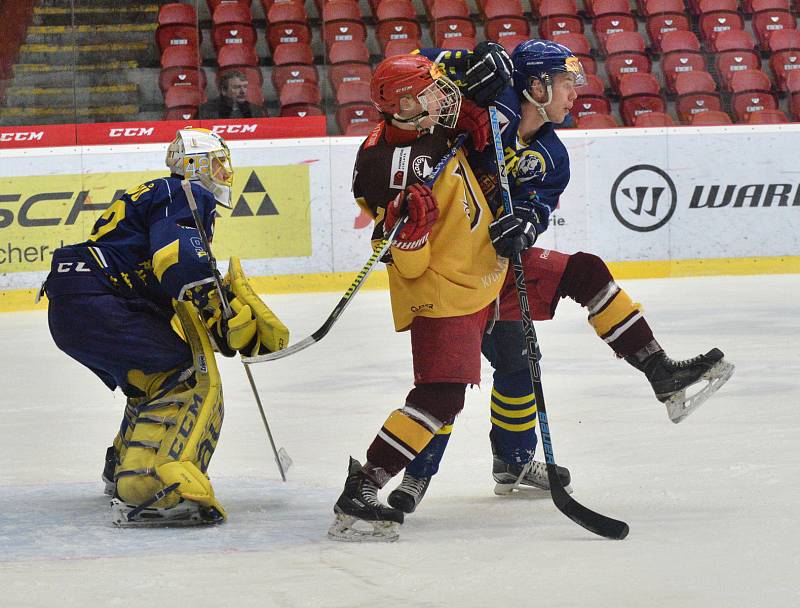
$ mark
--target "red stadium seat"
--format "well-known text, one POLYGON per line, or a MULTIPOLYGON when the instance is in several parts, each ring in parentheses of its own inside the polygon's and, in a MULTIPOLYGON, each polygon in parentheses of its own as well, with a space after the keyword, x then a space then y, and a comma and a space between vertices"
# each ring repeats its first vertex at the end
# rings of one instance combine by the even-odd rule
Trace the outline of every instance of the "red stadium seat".
POLYGON ((630 5, 627 0, 592 0, 592 11, 595 17, 602 15, 631 15, 630 5))
POLYGON ((717 91, 716 83, 709 73, 700 71, 692 71, 678 74, 675 84, 677 94, 676 103, 676 112, 683 123, 690 123, 693 114, 709 111, 722 111, 721 99, 717 91))
POLYGON ((313 52, 310 45, 299 43, 288 43, 278 45, 273 52, 272 57, 275 66, 298 64, 307 65, 312 65, 314 62, 313 52))
POLYGON ((286 22, 295 22, 306 23, 308 16, 304 4, 298 1, 282 2, 272 4, 267 13, 267 20, 269 24, 274 24, 286 22))
POLYGON ((311 104, 294 104, 285 107, 281 107, 279 116, 284 117, 295 117, 318 116, 325 115, 322 109, 319 105, 311 104))
POLYGON ((694 32, 678 30, 678 31, 664 33, 661 39, 661 49, 662 53, 667 53, 675 51, 700 51, 700 44, 694 32))
POLYGON ((410 0, 381 0, 377 7, 375 15, 378 22, 388 20, 403 19, 417 21, 416 10, 410 0))
POLYGON ((422 33, 421 27, 417 21, 402 19, 389 19, 377 23, 375 30, 375 35, 382 50, 385 52, 387 44, 391 41, 400 40, 415 41, 421 39, 422 33))
POLYGON ((421 47, 421 43, 420 40, 388 40, 384 49, 384 57, 389 57, 397 55, 408 54, 421 47))
POLYGON ((660 52, 661 46, 661 39, 666 33, 676 31, 689 31, 691 26, 688 16, 683 13, 659 13, 647 16, 646 29, 652 45, 655 52, 660 52))
POLYGON ((575 0, 542 0, 538 7, 540 17, 565 16, 579 17, 575 0))
POLYGON ((638 115, 649 112, 666 112, 666 104, 660 93, 660 88, 658 82, 652 74, 642 73, 623 74, 619 85, 621 97, 620 111, 624 124, 632 127, 638 115))
POLYGON ((378 123, 382 118, 377 109, 370 103, 355 103, 353 104, 348 104, 338 107, 335 115, 338 128, 341 133, 345 133, 352 125, 366 123, 378 123))
POLYGON ((665 127, 674 126, 675 122, 672 117, 663 112, 653 111, 637 115, 634 120, 634 124, 633 126, 641 128, 648 127, 665 127))
POLYGON ((577 128, 584 129, 609 129, 618 128, 620 126, 614 117, 608 114, 591 114, 583 117, 576 121, 577 123, 577 128))
POLYGON ((363 22, 361 11, 356 0, 328 0, 323 6, 322 15, 322 19, 324 23, 341 20, 346 21, 356 21, 363 22))
POLYGON ((760 44, 762 50, 766 51, 770 49, 769 41, 771 36, 778 32, 786 29, 791 30, 797 30, 797 20, 793 14, 787 10, 771 9, 755 12, 752 21, 753 30, 760 44))
POLYGON ((787 75, 786 83, 787 89, 790 95, 790 100, 789 104, 792 115, 796 121, 800 121, 800 71, 794 71, 787 75))
POLYGON ((746 122, 749 124, 785 124, 790 122, 784 112, 779 109, 765 109, 748 113, 746 117, 746 122))
POLYGON ((311 30, 307 22, 307 16, 305 8, 302 4, 291 2, 273 3, 268 12, 267 38, 270 51, 273 52, 278 45, 284 43, 311 43, 312 35, 311 30))
POLYGON ((661 62, 661 67, 664 74, 666 88, 668 92, 675 93, 675 82, 679 74, 694 71, 706 71, 705 57, 699 52, 695 51, 674 51, 663 55, 661 62))
POLYGON ((609 36, 606 42, 608 54, 605 65, 611 87, 614 91, 619 92, 619 81, 622 75, 632 73, 651 71, 651 61, 645 53, 645 44, 640 34, 636 32, 619 32, 609 36))
MULTIPOLYGON (((592 29, 597 39, 601 52, 607 52, 606 47, 606 43, 608 36, 616 33, 625 32, 637 32, 637 24, 635 18, 629 13, 598 13, 594 18, 592 24, 592 29)), ((595 11, 616 8, 620 6, 613 0, 598 0, 595 3, 595 11)), ((627 4, 627 0, 622 0, 623 3, 627 4)))
POLYGON ((370 65, 359 63, 341 63, 332 65, 328 69, 328 77, 335 94, 341 85, 350 82, 356 82, 369 83, 372 75, 372 69, 370 65))
MULTIPOLYGON (((528 36, 505 36, 500 38, 498 42, 506 51, 509 55, 515 50, 518 45, 526 41, 531 38, 528 36)), ((594 68, 596 72, 596 65, 593 65, 594 68)))
POLYGON ((744 0, 742 7, 745 13, 750 14, 760 11, 774 9, 791 11, 792 9, 790 0, 744 0))
POLYGON ((775 52, 787 50, 800 49, 800 30, 794 29, 782 29, 774 32, 770 37, 769 42, 771 51, 775 52))
POLYGON ((363 41, 342 41, 340 42, 335 42, 329 47, 327 61, 329 64, 333 64, 353 62, 370 64, 370 55, 366 45, 363 41))
POLYGON ((189 108, 197 108, 206 101, 205 91, 197 87, 182 87, 178 86, 167 89, 164 96, 166 109, 189 108))
POLYGON ((774 32, 770 39, 770 45, 772 52, 769 62, 772 71, 775 77, 775 81, 780 91, 787 91, 787 80, 789 74, 800 69, 800 31, 793 29, 785 29, 774 32))
POLYGON ((756 111, 767 109, 774 109, 778 107, 777 100, 771 91, 771 82, 766 74, 758 70, 747 70, 734 73, 730 83, 732 94, 731 103, 737 122, 746 122, 749 114, 756 111))
POLYGON ((458 36, 460 37, 447 38, 442 41, 441 48, 451 50, 473 50, 477 43, 476 38, 471 36, 458 36))
POLYGON ((190 107, 167 108, 162 119, 166 121, 195 120, 198 118, 199 111, 199 107, 195 106, 188 106, 190 107))
POLYGON ((744 19, 740 13, 732 11, 714 11, 716 12, 705 13, 700 16, 699 27, 702 35, 709 49, 713 51, 718 50, 714 42, 721 32, 732 30, 744 30, 744 19))
POLYGON ((212 30, 212 40, 214 48, 218 52, 222 46, 234 44, 241 44, 250 46, 254 48, 256 43, 256 33, 255 28, 251 25, 241 23, 239 24, 226 24, 215 26, 212 30))
POLYGON ((195 67, 178 67, 170 67, 162 69, 159 75, 159 88, 164 95, 166 90, 174 86, 188 86, 197 88, 201 90, 205 90, 207 82, 206 74, 202 69, 195 67))
POLYGON ((369 135, 378 124, 378 122, 367 121, 362 123, 351 123, 347 125, 347 129, 343 134, 346 136, 356 136, 363 137, 369 135))
POLYGON ((245 5, 249 8, 253 0, 206 0, 207 6, 208 4, 209 13, 213 14, 219 5, 224 4, 228 4, 237 3, 245 5))
POLYGON ((640 13, 645 16, 655 15, 665 13, 685 13, 685 8, 683 0, 645 0, 639 2, 640 13))
POLYGON ((157 21, 159 26, 168 25, 187 25, 197 28, 197 15, 193 4, 175 3, 162 4, 159 9, 157 21))
MULTIPOLYGON (((458 17, 448 17, 435 20, 431 26, 431 34, 435 46, 445 48, 467 48, 466 41, 462 47, 462 41, 453 40, 459 38, 473 38, 473 47, 476 34, 475 24, 468 18, 458 17)), ((442 0, 437 0, 437 3, 442 0)))
POLYGON ((165 49, 171 46, 183 46, 197 49, 200 44, 200 36, 196 25, 178 25, 171 24, 167 25, 159 25, 156 31, 156 42, 160 53, 163 53, 165 49))
POLYGON ((340 42, 366 41, 367 33, 366 26, 363 21, 349 21, 339 20, 327 22, 323 26, 323 39, 328 47, 333 43, 340 42))
POLYGON ((220 68, 224 68, 238 66, 258 66, 258 59, 254 47, 243 45, 233 44, 235 45, 225 45, 219 49, 217 60, 220 68))
POLYGON ((716 126, 729 125, 733 123, 730 117, 727 113, 720 111, 710 111, 694 114, 691 118, 691 126, 716 126))
POLYGON ((181 46, 170 46, 165 49, 161 56, 161 65, 162 69, 174 67, 187 68, 195 68, 199 67, 200 61, 199 51, 197 47, 181 46))
POLYGON ((488 20, 500 17, 523 17, 524 14, 520 0, 486 0, 481 7, 481 11, 487 21, 488 20))
POLYGON ((342 82, 335 91, 337 105, 341 105, 354 103, 371 104, 370 89, 370 85, 368 80, 360 80, 358 81, 352 81, 342 82))
POLYGON ((279 92, 286 84, 293 83, 306 83, 318 85, 319 81, 319 77, 317 69, 315 65, 293 64, 274 66, 271 73, 271 81, 275 90, 279 92))
POLYGON ((431 10, 431 16, 433 20, 443 19, 453 17, 469 18, 469 9, 464 0, 434 0, 431 10))
POLYGON ((729 90, 730 79, 735 72, 751 69, 761 69, 761 59, 755 50, 755 42, 748 32, 740 30, 732 30, 720 33, 716 40, 717 53, 713 57, 713 62, 719 76, 719 81, 723 90, 729 90))
POLYGON ((542 17, 539 23, 538 31, 541 38, 549 40, 557 41, 560 35, 571 33, 576 34, 583 34, 583 22, 581 18, 576 16, 559 15, 542 17))
POLYGON ((301 83, 287 83, 281 90, 279 94, 279 100, 281 109, 295 105, 310 106, 319 106, 322 98, 319 87, 312 83, 305 82, 301 83))
POLYGON ((486 39, 502 44, 503 38, 510 37, 521 37, 526 39, 530 37, 530 25, 528 21, 525 17, 517 16, 501 16, 487 19, 484 28, 485 35, 486 39))
POLYGON ((572 33, 559 35, 558 42, 571 50, 580 60, 585 72, 593 74, 597 74, 597 63, 592 54, 592 49, 588 40, 584 34, 572 33))
POLYGON ((598 77, 593 74, 586 74, 586 83, 577 89, 578 96, 575 101, 572 108, 571 113, 574 118, 578 119, 591 114, 611 114, 611 108, 610 101, 606 98, 604 93, 605 87, 598 77))
POLYGON ((237 2, 225 2, 220 4, 213 10, 212 17, 212 26, 216 26, 228 24, 252 24, 252 13, 249 4, 237 2))
POLYGON ((738 11, 738 0, 699 0, 698 4, 700 15, 715 12, 725 11, 734 12, 738 11))

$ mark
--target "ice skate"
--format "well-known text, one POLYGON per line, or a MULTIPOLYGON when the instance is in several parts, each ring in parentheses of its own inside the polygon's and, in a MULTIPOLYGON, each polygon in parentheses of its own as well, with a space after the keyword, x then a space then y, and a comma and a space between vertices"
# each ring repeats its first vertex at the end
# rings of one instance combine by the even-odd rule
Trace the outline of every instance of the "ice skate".
POLYGON ((117 463, 117 456, 114 446, 110 446, 107 450, 105 458, 104 468, 102 473, 101 478, 105 485, 104 490, 104 494, 108 496, 114 496, 116 488, 116 483, 114 479, 115 471, 117 463))
POLYGON ((725 361, 723 352, 715 347, 707 353, 690 359, 678 361, 672 360, 662 351, 653 355, 641 363, 631 363, 644 372, 651 384, 658 400, 666 405, 668 416, 672 422, 679 423, 700 406, 730 379, 734 371, 734 365, 725 361), (693 387, 699 389, 689 394, 688 389, 693 387))
MULTIPOLYGON (((493 459, 493 477, 496 483, 494 493, 498 495, 508 495, 516 489, 529 489, 549 491, 550 487, 546 463, 533 460, 526 465, 516 464, 508 464, 496 456, 493 459)), ((556 465, 558 474, 564 488, 568 495, 572 493, 570 472, 567 468, 556 465)))
POLYGON ((399 538, 398 528, 403 522, 404 516, 402 511, 385 506, 377 499, 378 485, 364 473, 360 463, 350 457, 348 476, 345 483, 344 490, 335 504, 334 511, 336 515, 335 520, 327 532, 330 539, 353 542, 393 542, 399 538))
POLYGON ((112 523, 119 527, 171 527, 209 525, 222 523, 225 519, 225 515, 213 507, 207 507, 191 501, 183 500, 173 507, 169 508, 140 507, 127 504, 118 498, 113 498, 111 502, 112 523))
POLYGON ((431 477, 417 477, 406 472, 400 485, 390 493, 388 500, 388 504, 406 514, 412 514, 423 498, 431 481, 431 477))

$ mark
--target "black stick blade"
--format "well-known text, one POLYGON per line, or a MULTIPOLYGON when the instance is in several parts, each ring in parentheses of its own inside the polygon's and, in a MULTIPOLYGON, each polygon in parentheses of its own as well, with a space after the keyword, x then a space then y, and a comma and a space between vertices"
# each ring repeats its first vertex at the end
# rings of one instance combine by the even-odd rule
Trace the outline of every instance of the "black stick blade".
POLYGON ((557 508, 565 515, 580 526, 600 536, 611 539, 619 540, 623 539, 628 535, 629 527, 625 522, 613 519, 593 511, 574 500, 565 490, 560 481, 555 464, 548 464, 547 467, 552 499, 557 508))

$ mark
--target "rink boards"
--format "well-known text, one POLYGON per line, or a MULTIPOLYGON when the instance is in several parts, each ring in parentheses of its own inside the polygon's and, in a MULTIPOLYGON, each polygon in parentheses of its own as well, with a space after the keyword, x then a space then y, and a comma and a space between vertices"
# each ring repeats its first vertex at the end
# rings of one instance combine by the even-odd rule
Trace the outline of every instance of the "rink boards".
MULTIPOLYGON (((572 160, 572 179, 539 245, 568 252, 583 250, 599 254, 614 265, 619 276, 635 277, 800 272, 800 170, 796 158, 800 145, 800 125, 561 131, 572 160)), ((214 240, 215 255, 222 261, 235 254, 243 258, 247 273, 260 279, 257 286, 267 292, 279 292, 345 288, 370 255, 371 221, 356 208, 350 189, 352 169, 360 138, 316 138, 312 139, 243 139, 230 141, 236 175, 232 211, 223 210, 214 240)), ((123 191, 164 174, 164 143, 43 147, 0 150, 3 169, 0 179, 0 310, 32 308, 32 295, 45 276, 53 250, 62 244, 87 239, 95 220, 123 191)), ((523 162, 547 164, 547 159, 533 154, 523 162)), ((379 272, 372 286, 386 284, 379 272)))

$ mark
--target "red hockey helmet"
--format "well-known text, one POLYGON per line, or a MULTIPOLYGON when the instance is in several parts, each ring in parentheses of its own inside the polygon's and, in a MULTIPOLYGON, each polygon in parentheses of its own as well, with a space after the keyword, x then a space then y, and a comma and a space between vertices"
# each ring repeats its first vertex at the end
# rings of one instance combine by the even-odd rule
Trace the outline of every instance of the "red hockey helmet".
POLYGON ((461 101, 461 93, 453 82, 449 80, 433 62, 419 54, 393 56, 385 59, 376 67, 371 80, 371 99, 379 111, 395 116, 401 111, 400 100, 406 96, 414 96, 424 109, 424 113, 443 126, 453 128, 458 117, 461 101))

